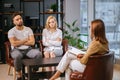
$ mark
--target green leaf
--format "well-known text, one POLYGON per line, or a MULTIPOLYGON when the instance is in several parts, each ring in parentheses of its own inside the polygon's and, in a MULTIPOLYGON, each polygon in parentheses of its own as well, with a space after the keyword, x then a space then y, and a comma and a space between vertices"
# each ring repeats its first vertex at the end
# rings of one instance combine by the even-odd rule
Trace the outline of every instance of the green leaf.
POLYGON ((79 37, 80 35, 80 33, 76 35, 79 37))
POLYGON ((67 34, 68 34, 68 31, 65 31, 62 33, 67 34))
POLYGON ((77 27, 76 26, 73 30, 73 32, 76 32, 81 30, 77 27))
POLYGON ((88 36, 88 34, 81 34, 80 32, 80 36, 88 36))
POLYGON ((71 26, 71 25, 65 22, 64 22, 67 27, 70 28, 71 26))
POLYGON ((72 24, 73 27, 76 23, 78 21, 76 20, 75 20, 72 24))

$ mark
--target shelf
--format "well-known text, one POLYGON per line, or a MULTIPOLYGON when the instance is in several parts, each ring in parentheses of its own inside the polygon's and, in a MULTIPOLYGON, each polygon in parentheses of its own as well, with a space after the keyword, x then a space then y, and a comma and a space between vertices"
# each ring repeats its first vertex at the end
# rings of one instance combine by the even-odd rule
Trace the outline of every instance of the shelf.
POLYGON ((22 14, 24 12, 0 12, 0 14, 6 15, 10 15, 14 13, 17 13, 22 14))
POLYGON ((0 32, 2 32, 2 29, 0 29, 0 32))
POLYGON ((29 2, 39 2, 44 0, 22 0, 20 1, 29 2))
POLYGON ((40 14, 63 14, 63 12, 40 12, 40 14))
MULTIPOLYGON (((24 12, 26 11, 24 10, 28 8, 24 8, 27 6, 25 6, 27 3, 27 1, 29 5, 29 2, 34 2, 38 3, 36 6, 38 9, 37 13, 36 11, 37 15, 34 15, 38 17, 37 22, 38 23, 34 26, 37 26, 37 29, 35 29, 35 32, 40 32, 41 33, 45 25, 46 19, 48 16, 48 15, 52 15, 55 16, 58 22, 58 26, 60 27, 63 26, 63 13, 64 15, 63 10, 63 0, 57 1, 59 0, 55 0, 51 2, 51 0, 20 0, 21 2, 21 11, 23 8, 23 12, 24 12), (57 8, 58 8, 56 12, 52 12, 51 10, 51 12, 47 9, 50 9, 52 7, 50 6, 54 4, 57 4, 57 8), (40 29, 40 31, 36 30, 39 29, 40 29)), ((23 13, 23 15, 23 16, 27 16, 25 15, 24 14, 26 13, 23 13)), ((33 6, 32 4, 31 6, 33 6)), ((31 22, 30 24, 32 24, 31 22)))

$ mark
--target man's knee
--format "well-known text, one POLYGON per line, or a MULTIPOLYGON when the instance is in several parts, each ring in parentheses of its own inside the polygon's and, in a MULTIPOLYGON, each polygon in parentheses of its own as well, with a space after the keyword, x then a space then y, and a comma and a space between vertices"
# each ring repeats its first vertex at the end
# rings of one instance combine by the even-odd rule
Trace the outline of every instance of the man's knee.
POLYGON ((18 58, 22 58, 23 54, 22 56, 22 52, 21 54, 18 50, 13 50, 11 53, 11 57, 14 59, 18 58))
POLYGON ((42 57, 42 53, 37 49, 33 49, 27 53, 27 56, 31 58, 41 58, 42 57))

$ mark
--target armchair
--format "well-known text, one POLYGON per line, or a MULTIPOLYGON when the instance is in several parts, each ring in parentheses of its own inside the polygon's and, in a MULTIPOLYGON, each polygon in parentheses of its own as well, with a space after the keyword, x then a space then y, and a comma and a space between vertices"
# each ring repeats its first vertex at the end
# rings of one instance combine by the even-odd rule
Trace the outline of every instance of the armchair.
POLYGON ((98 54, 90 56, 88 61, 86 65, 86 67, 83 73, 77 72, 79 73, 75 72, 71 72, 70 79, 71 80, 112 80, 113 75, 113 71, 114 59, 114 53, 115 52, 111 51, 109 53, 102 55, 98 55, 98 54))

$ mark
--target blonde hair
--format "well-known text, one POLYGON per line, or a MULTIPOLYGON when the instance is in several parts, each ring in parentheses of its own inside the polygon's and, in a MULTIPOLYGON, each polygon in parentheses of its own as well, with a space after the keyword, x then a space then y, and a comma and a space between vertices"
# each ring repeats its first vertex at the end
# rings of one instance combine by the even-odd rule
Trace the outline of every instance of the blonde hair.
POLYGON ((46 23, 45 28, 50 29, 49 23, 50 19, 54 19, 55 23, 54 29, 55 28, 56 30, 57 26, 57 21, 55 17, 53 16, 49 16, 46 21, 46 23))

